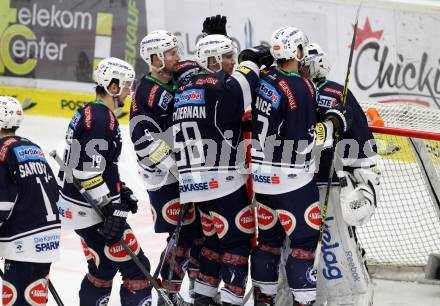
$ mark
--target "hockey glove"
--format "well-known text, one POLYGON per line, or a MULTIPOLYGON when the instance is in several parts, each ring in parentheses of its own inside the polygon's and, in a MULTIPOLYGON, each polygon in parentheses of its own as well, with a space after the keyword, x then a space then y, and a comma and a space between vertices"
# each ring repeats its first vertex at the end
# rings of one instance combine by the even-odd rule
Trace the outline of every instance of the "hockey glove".
POLYGON ((126 223, 126 219, 128 215, 129 209, 128 204, 122 203, 110 203, 101 208, 101 210, 104 215, 105 219, 102 225, 97 231, 105 238, 108 245, 113 244, 117 242, 122 238, 126 223))
POLYGON ((137 212, 138 208, 138 200, 131 189, 123 182, 121 180, 120 187, 121 202, 127 204, 129 208, 130 211, 134 214, 137 212))
POLYGON ((367 169, 358 168, 354 170, 352 174, 344 171, 342 176, 338 174, 341 185, 340 202, 342 210, 342 215, 345 222, 352 226, 360 226, 368 222, 374 213, 377 203, 377 198, 379 191, 379 174, 367 169))
POLYGON ((226 16, 216 15, 217 16, 206 17, 205 21, 203 23, 203 28, 202 32, 206 34, 207 35, 219 34, 227 36, 226 25, 227 20, 226 16))
POLYGON ((270 52, 270 48, 266 46, 262 45, 259 45, 252 48, 245 49, 241 51, 238 57, 238 62, 240 63, 244 61, 250 61, 254 62, 260 69, 264 64, 265 67, 269 67, 273 64, 274 59, 270 52))

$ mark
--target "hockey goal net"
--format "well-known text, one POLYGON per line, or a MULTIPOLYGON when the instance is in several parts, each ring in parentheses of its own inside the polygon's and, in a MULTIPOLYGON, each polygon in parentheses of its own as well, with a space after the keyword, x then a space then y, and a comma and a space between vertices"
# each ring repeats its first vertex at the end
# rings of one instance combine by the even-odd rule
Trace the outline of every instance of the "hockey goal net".
POLYGON ((440 110, 404 103, 394 103, 390 105, 374 103, 362 105, 371 121, 369 126, 374 133, 380 157, 379 165, 382 171, 382 194, 378 202, 378 207, 371 221, 357 230, 361 244, 366 250, 369 264, 385 266, 425 266, 430 253, 440 253, 440 215, 439 211, 440 187, 440 110))

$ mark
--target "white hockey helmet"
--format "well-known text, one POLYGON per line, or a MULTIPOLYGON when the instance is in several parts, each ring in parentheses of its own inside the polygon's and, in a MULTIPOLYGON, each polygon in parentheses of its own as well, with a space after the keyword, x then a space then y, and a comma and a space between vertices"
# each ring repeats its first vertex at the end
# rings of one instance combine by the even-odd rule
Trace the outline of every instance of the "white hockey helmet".
POLYGON ((303 66, 309 67, 310 78, 312 79, 323 78, 327 77, 331 69, 328 59, 327 55, 318 44, 314 43, 310 43, 305 52, 305 56, 303 62, 303 66))
POLYGON ((282 59, 295 59, 299 61, 303 59, 297 57, 297 51, 298 47, 302 47, 305 50, 309 44, 307 36, 301 31, 296 28, 288 26, 280 28, 273 32, 271 39, 271 46, 270 51, 275 60, 282 59))
POLYGON ((170 32, 163 30, 158 30, 150 33, 143 38, 140 44, 140 54, 144 61, 153 69, 157 71, 161 71, 165 66, 165 52, 178 46, 178 41, 177 37, 170 32), (153 54, 157 55, 161 63, 161 67, 156 67, 152 65, 151 58, 153 54))
POLYGON ((226 36, 218 34, 208 35, 198 41, 196 45, 195 54, 195 58, 198 64, 205 69, 211 72, 216 72, 208 68, 209 58, 213 57, 220 66, 219 72, 222 68, 222 55, 232 52, 237 53, 234 45, 232 40, 226 36))
POLYGON ((100 61, 94 72, 94 78, 97 85, 102 86, 109 95, 116 97, 120 95, 124 87, 128 87, 131 88, 133 83, 135 79, 135 72, 132 66, 128 63, 120 59, 112 57, 104 59, 100 61), (109 93, 108 87, 113 79, 119 80, 120 91, 116 94, 109 93))
POLYGON ((8 96, 0 96, 0 130, 7 129, 17 128, 20 126, 23 119, 23 110, 21 105, 18 100, 12 97, 8 96))

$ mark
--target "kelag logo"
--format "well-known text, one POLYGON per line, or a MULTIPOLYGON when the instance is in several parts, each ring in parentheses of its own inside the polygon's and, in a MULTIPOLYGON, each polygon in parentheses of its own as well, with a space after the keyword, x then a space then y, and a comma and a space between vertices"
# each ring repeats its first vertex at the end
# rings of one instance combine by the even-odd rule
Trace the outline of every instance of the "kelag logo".
MULTIPOLYGON (((407 102, 428 107, 435 105, 440 108, 440 70, 438 66, 439 57, 435 50, 425 50, 423 42, 418 42, 418 38, 414 40, 413 45, 410 49, 402 47, 398 40, 391 48, 384 39, 384 30, 375 28, 371 25, 368 16, 364 23, 363 27, 359 27, 354 48, 358 52, 354 62, 354 77, 356 84, 361 90, 368 91, 370 97, 381 103, 407 102)), ((412 40, 405 37, 405 39, 412 40)))
POLYGON ((92 72, 97 63, 105 57, 114 56, 124 59, 139 69, 146 69, 136 62, 137 47, 140 40, 146 32, 145 20, 139 12, 143 12, 145 8, 145 1, 137 0, 129 0, 122 3, 102 1, 91 4, 78 0, 69 1, 55 0, 50 1, 22 0, 13 1, 7 0, 0 0, 0 75, 11 76, 21 76, 44 79, 92 82, 92 72))

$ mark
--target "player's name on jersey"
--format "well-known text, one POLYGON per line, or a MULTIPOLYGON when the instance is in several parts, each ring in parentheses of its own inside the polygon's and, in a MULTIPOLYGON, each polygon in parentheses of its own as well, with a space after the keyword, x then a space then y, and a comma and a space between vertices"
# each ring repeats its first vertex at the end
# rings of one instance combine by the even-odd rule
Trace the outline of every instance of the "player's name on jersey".
POLYGON ((34 162, 28 162, 24 164, 19 165, 19 167, 20 177, 23 178, 34 175, 43 175, 43 173, 45 177, 48 177, 48 173, 47 171, 46 164, 42 162, 36 161, 34 162))
POLYGON ((185 119, 195 118, 197 119, 202 118, 206 118, 206 111, 205 106, 199 106, 192 105, 188 106, 185 106, 175 109, 173 113, 173 121, 175 121, 185 119))

